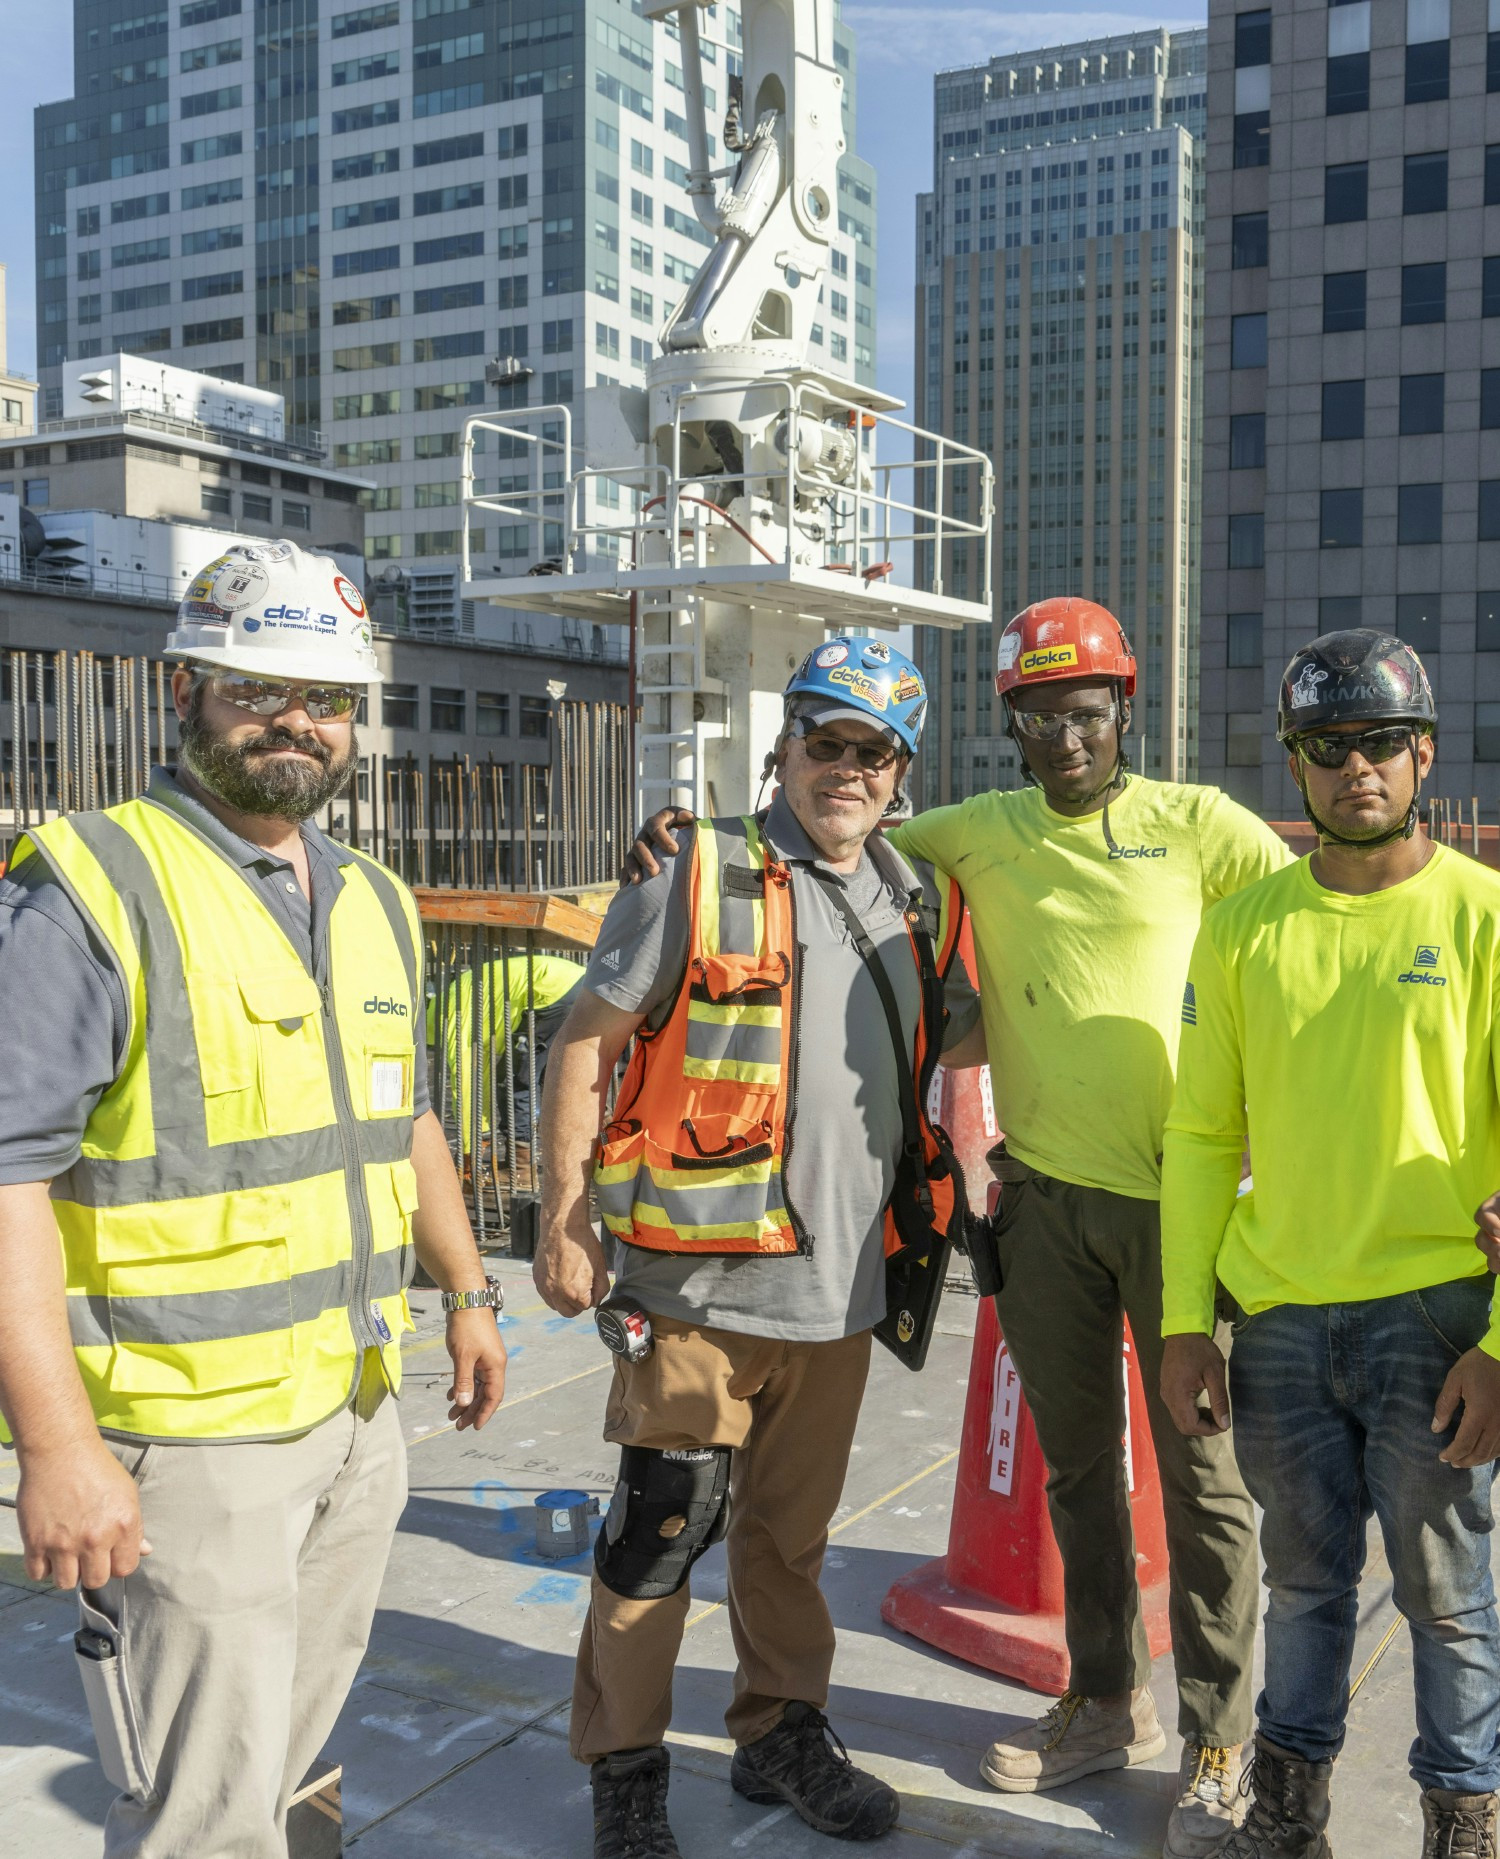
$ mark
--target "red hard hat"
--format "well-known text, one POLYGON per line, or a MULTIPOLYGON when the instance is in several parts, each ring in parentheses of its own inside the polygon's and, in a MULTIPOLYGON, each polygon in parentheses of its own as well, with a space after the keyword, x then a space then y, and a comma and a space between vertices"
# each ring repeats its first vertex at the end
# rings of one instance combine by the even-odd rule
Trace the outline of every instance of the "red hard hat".
POLYGON ((1076 597, 1057 597, 1033 603, 1012 619, 1001 634, 997 654, 996 691, 1003 696, 1025 686, 1094 677, 1121 683, 1127 699, 1135 693, 1137 666, 1129 641, 1116 618, 1104 606, 1076 597))

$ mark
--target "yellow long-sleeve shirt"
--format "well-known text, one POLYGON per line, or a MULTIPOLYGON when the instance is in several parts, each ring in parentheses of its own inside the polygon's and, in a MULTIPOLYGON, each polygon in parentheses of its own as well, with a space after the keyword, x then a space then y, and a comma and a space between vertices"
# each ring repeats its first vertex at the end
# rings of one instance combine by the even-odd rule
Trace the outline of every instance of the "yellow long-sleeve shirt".
POLYGON ((1109 810, 1111 845, 1098 812, 1079 818, 1056 814, 1039 789, 988 793, 919 815, 887 833, 904 857, 927 859, 957 879, 969 903, 997 1116, 1013 1155, 1054 1178, 1143 1200, 1159 1197, 1163 1123, 1171 1097, 1186 967, 1204 908, 1290 861, 1291 853, 1267 825, 1216 789, 1134 778, 1109 810))
MULTIPOLYGON (((1167 1120, 1163 1188, 1164 1334, 1212 1331, 1215 1276, 1248 1314, 1285 1303, 1319 1305, 1386 1297, 1485 1272, 1474 1238, 1474 1209, 1500 1186, 1500 1050, 1495 1024, 1500 998, 1500 875, 1438 846, 1421 872, 1391 889, 1356 897, 1322 888, 1305 861, 1255 883, 1206 913, 1189 970, 1175 1097, 1167 1120), (1236 1199, 1246 1132, 1252 1153, 1253 1190, 1236 1199)), ((1500 1324, 1482 1346, 1500 1358, 1500 1324)))

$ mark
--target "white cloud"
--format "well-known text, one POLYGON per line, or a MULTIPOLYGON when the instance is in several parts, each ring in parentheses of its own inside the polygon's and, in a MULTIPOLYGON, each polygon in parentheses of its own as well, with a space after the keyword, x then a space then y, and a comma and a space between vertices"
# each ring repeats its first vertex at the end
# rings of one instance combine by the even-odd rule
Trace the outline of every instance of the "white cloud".
POLYGON ((1184 28, 1205 23, 1202 9, 1188 4, 1175 19, 1156 9, 1140 12, 1095 10, 1032 12, 980 5, 912 4, 907 0, 846 0, 842 17, 855 32, 859 61, 911 65, 929 71, 958 67, 1025 50, 1118 35, 1163 26, 1184 28))

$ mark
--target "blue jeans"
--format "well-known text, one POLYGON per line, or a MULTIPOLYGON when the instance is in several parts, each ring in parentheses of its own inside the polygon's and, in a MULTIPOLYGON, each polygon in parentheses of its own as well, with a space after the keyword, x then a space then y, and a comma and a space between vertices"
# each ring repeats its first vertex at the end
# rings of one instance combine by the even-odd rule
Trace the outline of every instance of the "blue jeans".
POLYGON ((1371 1513, 1380 1521, 1398 1607, 1411 1627, 1418 1734, 1410 1752, 1411 1773, 1420 1785, 1476 1794, 1500 1789, 1500 1632, 1490 1567, 1492 1465, 1453 1471, 1437 1455, 1455 1435, 1431 1432, 1434 1405, 1450 1367, 1487 1331, 1492 1282, 1488 1274, 1390 1298, 1325 1306, 1280 1306, 1249 1317, 1238 1326, 1230 1360, 1233 1436, 1244 1481, 1264 1513, 1262 1540, 1267 1588, 1265 1686, 1257 1705, 1260 1732, 1266 1739, 1309 1761, 1336 1757, 1344 1740, 1359 1585, 1371 1513))

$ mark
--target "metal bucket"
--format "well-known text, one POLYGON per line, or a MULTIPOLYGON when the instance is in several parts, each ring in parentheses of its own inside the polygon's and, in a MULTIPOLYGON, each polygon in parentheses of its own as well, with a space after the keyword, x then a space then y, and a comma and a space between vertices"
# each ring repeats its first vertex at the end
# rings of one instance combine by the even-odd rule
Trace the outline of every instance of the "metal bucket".
POLYGON ((534 1501, 536 1549, 540 1556, 551 1559, 567 1559, 581 1554, 589 1548, 589 1518, 599 1514, 599 1501, 585 1492, 574 1489, 557 1489, 540 1494, 534 1501))

